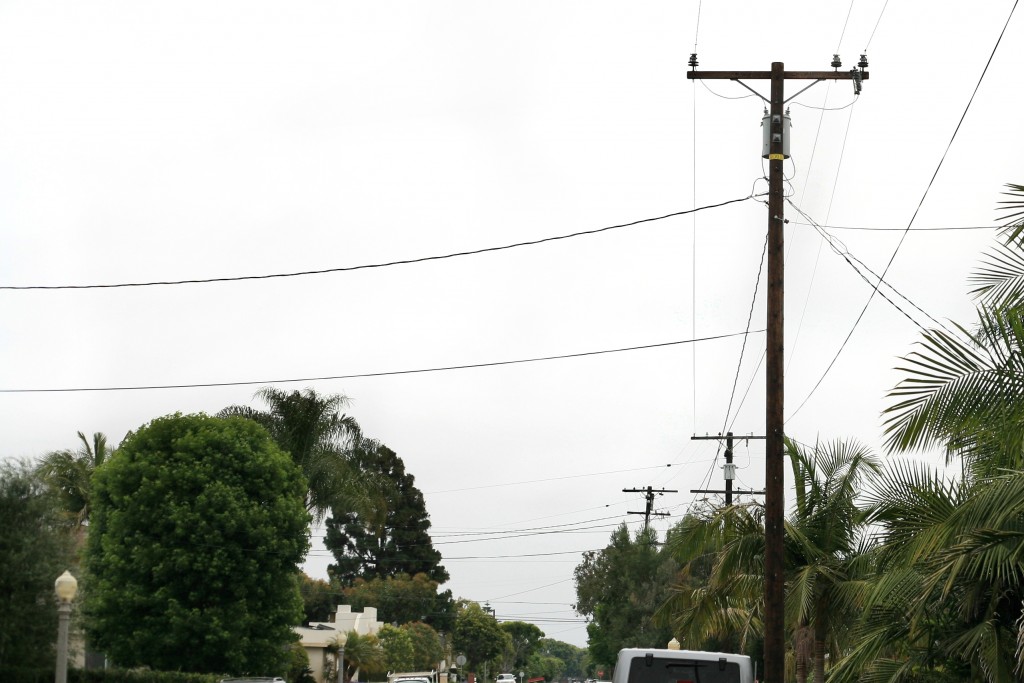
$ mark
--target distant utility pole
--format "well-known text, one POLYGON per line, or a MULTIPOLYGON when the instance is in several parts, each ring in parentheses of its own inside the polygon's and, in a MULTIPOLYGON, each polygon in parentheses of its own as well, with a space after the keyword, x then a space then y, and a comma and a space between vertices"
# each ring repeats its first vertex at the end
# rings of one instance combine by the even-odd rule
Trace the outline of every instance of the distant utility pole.
MULTIPOLYGON (((831 63, 833 71, 785 71, 783 62, 773 62, 770 71, 698 71, 697 55, 691 53, 687 78, 701 80, 733 80, 765 99, 741 80, 770 80, 770 114, 764 123, 768 123, 769 195, 768 208, 766 398, 765 588, 765 622, 764 642, 766 683, 782 683, 784 679, 785 640, 784 635, 783 521, 784 491, 784 453, 783 331, 784 273, 783 230, 784 220, 783 165, 789 141, 784 139, 785 80, 852 80, 855 94, 859 94, 862 81, 868 79, 866 56, 862 54, 858 67, 847 72, 839 71, 841 63, 837 54, 831 63)), ((794 97, 813 85, 813 83, 795 93, 794 97)))
MULTIPOLYGON (((725 494, 725 502, 727 506, 732 505, 733 494, 764 495, 765 491, 741 490, 733 490, 733 481, 735 477, 735 466, 733 462, 733 454, 734 436, 732 432, 728 432, 725 436, 726 442, 724 474, 725 490, 690 490, 690 493, 717 494, 725 494)), ((720 440, 724 437, 720 434, 715 436, 692 436, 690 440, 720 440)), ((739 437, 743 439, 765 439, 764 436, 751 436, 739 437)))
POLYGON ((644 493, 646 498, 646 508, 644 512, 627 511, 627 514, 633 514, 644 515, 644 533, 648 528, 651 516, 665 517, 670 515, 668 513, 660 512, 653 512, 653 504, 655 494, 674 493, 678 490, 665 490, 667 489, 654 490, 650 485, 645 489, 623 489, 623 493, 644 493))

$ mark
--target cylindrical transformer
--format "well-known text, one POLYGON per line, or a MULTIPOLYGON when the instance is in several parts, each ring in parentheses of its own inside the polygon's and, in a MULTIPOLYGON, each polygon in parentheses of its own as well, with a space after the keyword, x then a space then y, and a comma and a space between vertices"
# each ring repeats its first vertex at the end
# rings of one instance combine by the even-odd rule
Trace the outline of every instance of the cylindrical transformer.
MULTIPOLYGON (((770 115, 766 114, 762 119, 762 157, 766 159, 769 158, 772 139, 770 115)), ((782 117, 782 146, 784 158, 790 158, 790 136, 791 120, 788 110, 782 117)))

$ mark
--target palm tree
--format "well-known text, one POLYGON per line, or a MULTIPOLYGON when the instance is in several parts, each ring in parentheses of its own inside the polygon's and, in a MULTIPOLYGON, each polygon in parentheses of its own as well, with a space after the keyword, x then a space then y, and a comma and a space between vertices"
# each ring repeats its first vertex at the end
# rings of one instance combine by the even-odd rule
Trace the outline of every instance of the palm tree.
MULTIPOLYGON (((880 469, 875 455, 855 442, 838 442, 808 448, 786 439, 796 490, 796 502, 785 523, 786 620, 793 639, 791 661, 798 683, 805 682, 810 664, 815 683, 824 682, 826 652, 834 658, 839 654, 859 596, 863 593, 864 539, 865 511, 856 503, 859 488, 880 469)), ((682 583, 663 610, 686 643, 705 643, 711 640, 744 650, 763 633, 764 539, 763 510, 753 503, 722 508, 703 519, 691 517, 672 535, 672 549, 683 566, 682 583)))
POLYGON ((1024 186, 1011 185, 1006 209, 1013 212, 1000 245, 973 276, 978 319, 976 327, 925 331, 918 349, 905 357, 904 378, 889 394, 896 401, 886 412, 887 447, 895 453, 938 446, 946 451, 947 464, 959 458, 961 474, 950 481, 924 467, 897 467, 880 483, 871 520, 883 528, 882 543, 876 554, 878 578, 865 606, 865 616, 857 628, 857 642, 834 672, 838 682, 867 678, 880 681, 906 680, 920 667, 974 680, 1007 681, 1024 678, 1024 468, 1024 232, 1024 186))
POLYGON ((111 456, 115 449, 108 447, 107 438, 102 432, 95 432, 91 443, 82 432, 78 430, 77 435, 83 445, 76 450, 66 449, 51 452, 43 456, 36 470, 48 484, 58 492, 67 513, 73 518, 75 526, 80 529, 87 525, 91 507, 91 479, 93 472, 111 456))
MULTIPOLYGON (((346 636, 343 648, 344 654, 344 664, 343 681, 351 681, 353 676, 358 677, 359 673, 374 674, 384 673, 386 665, 385 654, 380 642, 375 634, 361 634, 356 631, 350 631, 346 636)), ((340 643, 340 637, 331 645, 326 650, 337 655, 340 643)))
POLYGON ((272 387, 263 387, 254 395, 268 405, 268 410, 262 411, 246 406, 231 406, 220 411, 219 417, 240 416, 257 422, 266 428, 280 448, 290 454, 291 458, 302 470, 308 481, 306 508, 313 513, 315 522, 320 522, 332 507, 344 501, 352 508, 366 507, 367 502, 366 486, 353 466, 350 457, 351 448, 361 439, 361 431, 355 419, 339 411, 350 403, 344 395, 319 395, 312 389, 288 392, 272 387))

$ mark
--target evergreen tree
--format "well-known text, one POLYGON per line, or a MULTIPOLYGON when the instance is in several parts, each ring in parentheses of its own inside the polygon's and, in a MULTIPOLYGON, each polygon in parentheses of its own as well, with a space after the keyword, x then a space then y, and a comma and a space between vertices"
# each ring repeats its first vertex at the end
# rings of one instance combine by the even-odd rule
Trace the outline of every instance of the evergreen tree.
POLYGON ((367 579, 394 577, 400 574, 414 576, 421 573, 440 584, 448 580, 449 574, 440 563, 441 555, 433 546, 429 531, 431 525, 422 494, 415 485, 415 477, 407 473, 402 459, 391 449, 374 440, 363 439, 352 452, 353 463, 363 472, 380 478, 380 493, 386 512, 383 522, 363 518, 356 512, 340 512, 336 510, 327 523, 325 545, 334 555, 336 561, 328 570, 332 578, 344 585, 351 585, 358 578, 367 579))

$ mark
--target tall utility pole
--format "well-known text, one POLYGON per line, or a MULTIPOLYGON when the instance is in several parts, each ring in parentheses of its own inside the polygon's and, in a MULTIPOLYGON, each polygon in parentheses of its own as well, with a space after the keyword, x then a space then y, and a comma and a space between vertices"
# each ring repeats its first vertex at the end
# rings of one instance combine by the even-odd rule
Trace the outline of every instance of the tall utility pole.
POLYGON ((628 511, 627 514, 641 514, 645 516, 644 527, 644 533, 648 528, 651 516, 656 516, 663 517, 668 516, 668 513, 653 512, 653 504, 655 494, 674 493, 678 490, 664 490, 666 489, 654 490, 650 485, 644 489, 623 489, 623 493, 644 493, 646 500, 646 507, 644 512, 640 512, 628 511))
POLYGON ((765 679, 765 683, 782 683, 784 679, 785 640, 784 635, 783 519, 784 511, 784 447, 783 434, 784 412, 783 359, 784 258, 783 246, 784 206, 783 185, 785 80, 853 80, 855 93, 859 94, 862 81, 868 79, 866 56, 862 55, 857 69, 846 72, 839 71, 841 64, 837 54, 832 61, 833 71, 785 71, 783 62, 773 62, 770 71, 698 71, 696 54, 691 54, 687 79, 710 80, 734 80, 751 90, 742 80, 770 80, 769 149, 769 199, 768 204, 766 402, 765 580, 765 679))
MULTIPOLYGON (((725 502, 727 506, 732 505, 733 494, 763 495, 765 491, 741 490, 733 491, 733 481, 735 477, 735 466, 733 462, 733 456, 734 436, 732 432, 728 432, 725 436, 726 442, 724 474, 725 490, 712 490, 708 489, 690 490, 690 493, 704 493, 725 494, 725 502)), ((720 440, 724 437, 720 434, 716 436, 692 436, 690 440, 720 440)), ((739 437, 743 439, 765 439, 764 436, 750 436, 739 437)))

